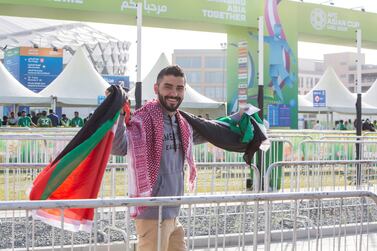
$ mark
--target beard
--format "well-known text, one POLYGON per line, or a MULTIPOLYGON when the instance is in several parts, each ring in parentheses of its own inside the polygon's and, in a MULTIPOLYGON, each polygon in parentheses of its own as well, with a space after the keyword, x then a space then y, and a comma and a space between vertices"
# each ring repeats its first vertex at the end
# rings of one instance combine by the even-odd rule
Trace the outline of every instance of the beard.
POLYGON ((178 97, 163 96, 158 93, 158 99, 161 105, 169 112, 175 112, 179 107, 182 102, 182 98, 178 97), (167 100, 169 99, 173 99, 177 100, 177 104, 169 104, 167 100))

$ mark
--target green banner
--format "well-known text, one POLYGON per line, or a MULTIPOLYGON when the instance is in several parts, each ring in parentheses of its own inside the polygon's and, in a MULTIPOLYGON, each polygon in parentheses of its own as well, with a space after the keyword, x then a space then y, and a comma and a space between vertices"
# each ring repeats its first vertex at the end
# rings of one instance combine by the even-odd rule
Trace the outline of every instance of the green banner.
POLYGON ((142 1, 132 0, 46 0, 0 0, 0 4, 20 5, 34 7, 43 7, 61 9, 75 10, 108 13, 131 15, 135 15, 138 1, 142 4, 143 12, 144 16, 195 21, 216 23, 228 25, 249 26, 255 24, 257 11, 255 7, 257 0, 178 0, 144 0, 142 1))

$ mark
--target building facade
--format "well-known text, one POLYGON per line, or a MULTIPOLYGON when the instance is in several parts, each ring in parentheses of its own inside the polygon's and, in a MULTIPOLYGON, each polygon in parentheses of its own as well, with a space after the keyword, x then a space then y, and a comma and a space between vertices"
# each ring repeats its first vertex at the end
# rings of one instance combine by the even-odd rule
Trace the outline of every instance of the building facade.
POLYGON ((226 102, 226 50, 218 49, 180 49, 178 50, 174 50, 172 57, 173 64, 177 64, 183 68, 185 72, 188 84, 194 89, 203 95, 214 100, 222 102, 226 102))
MULTIPOLYGON (((347 88, 352 92, 356 92, 356 83, 357 69, 356 65, 357 59, 357 53, 351 52, 343 52, 345 53, 324 54, 324 61, 325 67, 332 66, 340 79, 347 88)), ((362 70, 361 68, 362 81, 361 85, 363 93, 367 91, 370 87, 377 79, 377 65, 365 64, 365 56, 366 55, 362 54, 361 58, 362 70)))
POLYGON ((298 87, 298 92, 300 95, 304 95, 308 93, 318 82, 324 72, 324 65, 323 61, 319 60, 309 59, 299 59, 299 65, 298 82, 299 80, 298 87))

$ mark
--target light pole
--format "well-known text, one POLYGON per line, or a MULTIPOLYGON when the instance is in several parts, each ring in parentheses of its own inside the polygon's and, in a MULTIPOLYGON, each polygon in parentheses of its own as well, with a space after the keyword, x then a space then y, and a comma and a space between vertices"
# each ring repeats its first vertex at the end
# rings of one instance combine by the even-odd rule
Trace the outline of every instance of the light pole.
POLYGON ((226 69, 227 52, 227 43, 225 42, 220 43, 220 47, 221 45, 223 55, 222 56, 223 61, 222 68, 222 86, 223 84, 222 101, 225 102, 226 102, 227 89, 226 82, 225 71, 226 73, 225 67, 226 69))
POLYGON ((142 43, 141 39, 142 25, 142 3, 139 2, 137 5, 137 56, 137 78, 135 86, 135 110, 140 108, 141 107, 142 93, 141 70, 141 47, 142 43))
MULTIPOLYGON (((357 136, 361 136, 362 130, 361 117, 362 119, 362 93, 361 86, 362 82, 361 71, 361 52, 362 34, 360 29, 357 29, 356 32, 357 54, 357 59, 356 64, 357 68, 356 87, 357 92, 356 111, 356 134, 357 136)), ((358 163, 357 168, 357 186, 360 186, 361 182, 361 167, 358 163)), ((356 143, 356 159, 359 160, 361 159, 361 147, 360 143, 356 143)), ((361 138, 357 138, 358 141, 361 138)))

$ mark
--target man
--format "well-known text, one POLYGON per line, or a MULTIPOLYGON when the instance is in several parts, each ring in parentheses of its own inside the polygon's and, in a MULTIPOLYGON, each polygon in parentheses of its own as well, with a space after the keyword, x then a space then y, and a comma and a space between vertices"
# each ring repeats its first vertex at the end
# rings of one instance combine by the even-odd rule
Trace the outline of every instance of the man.
POLYGON ((74 118, 71 120, 70 125, 72 127, 83 127, 84 123, 83 119, 80 116, 79 118, 79 113, 80 112, 76 111, 74 113, 74 118))
POLYGON ((15 113, 13 111, 10 113, 10 117, 8 119, 8 125, 11 126, 17 126, 18 119, 15 117, 15 113))
POLYGON ((84 124, 86 124, 88 120, 92 117, 93 113, 89 113, 88 118, 87 116, 84 120, 84 124))
POLYGON ((60 125, 63 127, 70 127, 70 121, 68 117, 67 118, 66 114, 62 114, 62 117, 60 121, 60 125))
POLYGON ((33 124, 37 125, 38 119, 40 117, 40 113, 36 114, 35 111, 32 111, 31 114, 31 119, 33 123, 33 124))
POLYGON ((339 123, 339 130, 347 130, 347 129, 345 125, 343 120, 340 120, 339 123))
POLYGON ((18 126, 21 127, 30 127, 32 123, 31 118, 27 116, 26 115, 26 111, 22 111, 21 113, 21 117, 18 120, 18 126))
POLYGON ((52 126, 52 122, 50 118, 47 117, 47 113, 46 111, 42 111, 41 115, 38 119, 37 124, 38 127, 50 127, 52 126))
POLYGON ((8 116, 5 116, 4 114, 3 119, 1 124, 4 126, 7 126, 8 124, 8 116))
POLYGON ((57 127, 59 123, 59 119, 57 115, 54 113, 53 109, 49 109, 49 115, 46 117, 50 118, 53 127, 57 127))
MULTIPOLYGON (((137 182, 147 182, 143 185, 150 186, 152 192, 149 196, 182 196, 184 191, 184 163, 186 155, 190 168, 190 180, 193 184, 196 174, 191 151, 188 146, 191 140, 195 143, 203 143, 204 141, 198 134, 190 132, 188 123, 177 110, 184 98, 186 80, 182 69, 177 66, 170 66, 165 68, 158 74, 157 81, 154 86, 154 90, 159 100, 149 102, 136 112, 131 119, 131 126, 125 130, 124 117, 121 116, 113 143, 112 154, 123 155, 127 154, 136 161, 145 161, 147 172, 151 174, 151 184, 147 183, 148 178, 137 182), (146 136, 146 145, 140 144, 141 137, 132 125, 140 121, 146 136), (138 147, 145 147, 145 151, 134 151, 138 147), (127 150, 127 142, 135 148, 127 150), (148 132, 154 130, 153 134, 148 132)), ((185 234, 182 226, 177 219, 181 207, 174 206, 162 208, 161 251, 174 250, 186 250, 186 245, 184 239, 185 234)), ((132 216, 136 216, 136 229, 138 236, 138 251, 151 251, 157 249, 158 214, 158 208, 152 207, 143 209, 136 209, 132 216)), ((132 190, 130 196, 136 196, 139 194, 132 194, 132 190)), ((141 195, 143 191, 138 191, 141 195)))

